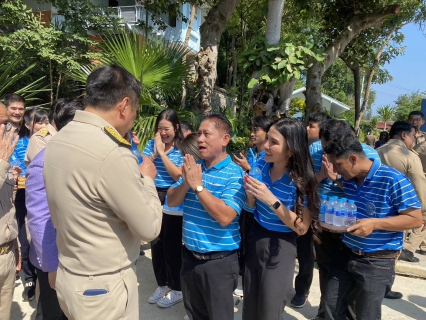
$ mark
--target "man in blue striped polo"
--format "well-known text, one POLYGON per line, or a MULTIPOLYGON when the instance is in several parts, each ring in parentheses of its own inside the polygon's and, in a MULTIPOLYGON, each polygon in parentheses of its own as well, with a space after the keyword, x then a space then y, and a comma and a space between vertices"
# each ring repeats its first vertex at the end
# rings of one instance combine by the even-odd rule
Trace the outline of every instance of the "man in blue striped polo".
POLYGON ((381 319, 381 303, 386 293, 391 289, 395 275, 395 261, 403 245, 403 231, 420 227, 423 221, 419 202, 415 191, 409 180, 402 174, 396 170, 384 165, 378 160, 372 160, 367 157, 358 139, 351 134, 343 133, 328 143, 324 150, 336 172, 342 176, 342 186, 347 198, 355 201, 357 208, 357 221, 353 226, 349 227, 342 237, 344 248, 331 257, 324 300, 326 319, 344 319, 349 295, 356 292, 356 320, 381 319))
POLYGON ((185 308, 190 319, 230 320, 234 318, 233 299, 233 291, 237 288, 239 268, 237 253, 240 243, 238 217, 245 201, 245 193, 243 185, 243 170, 232 161, 230 156, 225 152, 231 136, 231 126, 229 122, 222 114, 212 114, 204 117, 198 131, 199 152, 203 160, 197 163, 191 155, 185 155, 182 170, 182 178, 171 187, 168 192, 169 206, 177 206, 184 202, 183 217, 183 244, 181 278, 182 290, 185 308))

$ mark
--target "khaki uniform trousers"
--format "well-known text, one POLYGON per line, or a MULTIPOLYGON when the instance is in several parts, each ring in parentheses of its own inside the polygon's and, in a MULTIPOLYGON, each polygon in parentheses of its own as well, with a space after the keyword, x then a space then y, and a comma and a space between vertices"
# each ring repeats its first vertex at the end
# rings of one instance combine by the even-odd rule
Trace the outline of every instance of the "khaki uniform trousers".
POLYGON ((56 287, 57 295, 59 302, 61 308, 69 320, 115 320, 119 319, 132 320, 139 319, 138 290, 138 285, 135 266, 133 263, 128 267, 113 273, 91 276, 80 275, 72 273, 66 269, 60 264, 57 272, 56 287), (108 293, 95 296, 84 296, 83 291, 92 289, 106 289, 108 293))
POLYGON ((15 259, 15 248, 11 247, 13 248, 6 254, 0 256, 0 320, 9 320, 10 318, 11 309, 13 298, 15 283, 16 264, 15 259))
POLYGON ((423 251, 426 251, 426 240, 425 242, 426 236, 426 230, 422 231, 423 226, 419 228, 411 230, 411 234, 408 237, 404 244, 404 248, 412 252, 413 253, 417 250, 419 249, 423 251))

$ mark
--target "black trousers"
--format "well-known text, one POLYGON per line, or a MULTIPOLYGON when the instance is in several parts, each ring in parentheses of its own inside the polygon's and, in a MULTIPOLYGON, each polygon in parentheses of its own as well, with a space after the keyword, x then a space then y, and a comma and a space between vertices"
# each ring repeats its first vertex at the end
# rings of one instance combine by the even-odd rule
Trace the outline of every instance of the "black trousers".
POLYGON ((252 224, 254 220, 253 214, 252 213, 245 210, 242 210, 241 214, 240 214, 238 222, 239 222, 240 232, 241 238, 240 247, 238 252, 240 268, 240 273, 244 278, 245 258, 246 251, 247 245, 247 238, 252 224))
POLYGON ((193 255, 184 245, 182 251, 182 261, 181 278, 183 298, 185 308, 188 315, 191 320, 234 320, 234 308, 233 291, 237 288, 239 265, 237 252, 231 254, 223 258, 214 260, 198 260, 193 255))
POLYGON ((30 244, 27 237, 27 233, 26 228, 25 219, 27 215, 27 211, 25 203, 25 189, 19 189, 16 193, 15 203, 17 224, 18 224, 18 236, 21 247, 21 253, 22 269, 24 276, 25 281, 32 279, 35 283, 37 276, 35 270, 35 268, 32 264, 29 259, 30 244))
POLYGON ((57 298, 56 291, 51 288, 48 281, 48 273, 36 268, 36 272, 38 277, 40 289, 40 295, 38 299, 36 318, 36 320, 66 320, 67 318, 61 309, 57 298))
MULTIPOLYGON (((326 293, 327 283, 328 274, 331 261, 331 257, 335 254, 339 252, 343 252, 345 247, 341 240, 341 234, 328 232, 323 230, 319 236, 321 240, 321 244, 315 243, 316 259, 319 271, 319 280, 321 295, 320 304, 317 316, 325 319, 325 303, 324 298, 326 293)), ((346 310, 346 318, 350 320, 356 320, 355 311, 355 304, 356 292, 353 292, 349 297, 349 302, 348 307, 346 310)))
POLYGON ((276 320, 281 319, 284 308, 286 304, 287 296, 291 293, 292 289, 296 255, 296 236, 294 232, 276 232, 268 230, 264 228, 254 221, 248 236, 245 271, 244 276, 244 293, 243 320, 276 320))
POLYGON ((296 294, 301 295, 308 295, 312 283, 315 260, 314 252, 313 248, 314 248, 312 233, 312 229, 310 227, 306 234, 301 236, 297 237, 296 241, 297 251, 297 257, 299 264, 299 270, 298 274, 295 279, 295 288, 296 294))
POLYGON ((163 213, 162 227, 159 236, 151 242, 152 261, 154 272, 158 286, 167 286, 171 289, 177 291, 181 291, 180 273, 182 262, 181 249, 182 251, 182 226, 183 216, 176 216, 163 213))

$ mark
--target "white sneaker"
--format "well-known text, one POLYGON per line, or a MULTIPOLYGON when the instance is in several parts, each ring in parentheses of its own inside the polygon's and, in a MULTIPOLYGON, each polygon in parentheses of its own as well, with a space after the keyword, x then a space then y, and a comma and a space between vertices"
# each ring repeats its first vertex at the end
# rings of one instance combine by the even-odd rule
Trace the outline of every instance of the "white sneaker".
POLYGON ((181 291, 177 291, 173 290, 169 292, 164 296, 164 297, 157 302, 157 305, 162 308, 167 308, 172 306, 183 300, 183 296, 181 291))
POLYGON ((240 287, 236 287, 238 288, 234 290, 234 295, 241 297, 243 297, 243 289, 240 287))
POLYGON ((154 304, 156 303, 166 295, 170 290, 167 286, 160 286, 162 287, 158 287, 153 294, 149 297, 148 302, 152 304, 154 304))

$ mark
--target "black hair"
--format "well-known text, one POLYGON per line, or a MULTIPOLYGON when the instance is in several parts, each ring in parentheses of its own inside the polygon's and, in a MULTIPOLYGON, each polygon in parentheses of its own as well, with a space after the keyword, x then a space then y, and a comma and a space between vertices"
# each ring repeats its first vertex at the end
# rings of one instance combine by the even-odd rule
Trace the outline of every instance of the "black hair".
POLYGON ((327 120, 331 119, 331 117, 325 113, 323 112, 313 112, 315 113, 311 113, 308 117, 308 122, 311 122, 318 123, 320 129, 324 126, 327 120))
POLYGON ((325 126, 320 128, 319 135, 320 138, 324 138, 326 141, 330 141, 343 136, 347 134, 352 134, 352 129, 350 125, 347 121, 343 120, 331 119, 326 121, 325 126))
POLYGON ((28 109, 26 110, 23 118, 24 122, 21 126, 19 130, 19 134, 18 134, 20 138, 26 137, 29 138, 32 136, 33 132, 34 125, 38 122, 48 120, 48 115, 46 111, 40 108, 36 108, 28 109), (30 128, 29 130, 25 124, 27 124, 30 128))
POLYGON ((397 121, 391 127, 389 135, 391 139, 396 139, 400 138, 403 132, 405 132, 408 134, 414 129, 415 131, 415 126, 411 125, 411 124, 404 121, 397 121))
POLYGON ((82 99, 67 99, 61 98, 52 104, 50 114, 52 114, 53 121, 58 131, 60 130, 71 121, 72 121, 74 117, 77 110, 84 110, 85 107, 82 99))
POLYGON ((215 125, 216 129, 224 131, 227 134, 232 135, 232 126, 228 119, 222 114, 218 113, 211 113, 206 115, 202 118, 201 122, 208 120, 212 121, 215 125))
POLYGON ((380 131, 379 140, 381 141, 388 141, 390 136, 388 132, 386 131, 382 131, 381 133, 380 131), (383 140, 382 139, 383 137, 383 140))
POLYGON ((423 112, 419 111, 413 111, 409 113, 408 118, 410 118, 412 116, 419 116, 423 119, 421 120, 424 120, 424 116, 423 112))
POLYGON ((5 94, 3 101, 4 101, 4 105, 7 107, 11 104, 9 103, 18 102, 23 103, 25 108, 26 101, 24 97, 18 94, 15 93, 5 94))
POLYGON ((180 127, 183 133, 184 132, 189 131, 193 132, 194 131, 193 126, 189 123, 185 121, 180 121, 180 127))
POLYGON ((114 65, 109 66, 103 66, 96 69, 88 76, 86 84, 86 95, 84 99, 84 103, 85 107, 89 106, 107 111, 112 108, 123 99, 128 96, 133 109, 138 107, 141 93, 141 84, 134 76, 120 66, 114 65))
POLYGON ((317 234, 320 230, 318 217, 319 213, 318 183, 315 177, 315 172, 312 160, 310 155, 306 128, 302 122, 292 118, 280 118, 271 126, 276 128, 279 133, 285 138, 288 148, 292 153, 288 165, 288 171, 296 186, 296 199, 295 212, 297 217, 293 225, 297 228, 301 228, 296 223, 303 220, 304 198, 306 196, 308 200, 308 206, 312 219, 311 227, 313 231, 314 238, 319 241, 317 234))
POLYGON ((175 131, 175 136, 173 141, 174 141, 177 146, 178 146, 183 139, 183 134, 180 125, 179 119, 177 113, 172 109, 165 109, 157 116, 155 126, 155 132, 157 132, 159 123, 162 120, 166 120, 172 123, 173 128, 175 131))
POLYGON ((273 124, 273 120, 268 117, 264 116, 258 116, 253 119, 251 125, 252 123, 252 127, 255 127, 260 128, 264 131, 267 132, 272 125, 273 124))
POLYGON ((357 137, 356 137, 351 133, 336 137, 331 141, 328 144, 324 149, 325 154, 334 155, 338 158, 340 158, 354 153, 360 156, 365 156, 362 146, 357 137))

